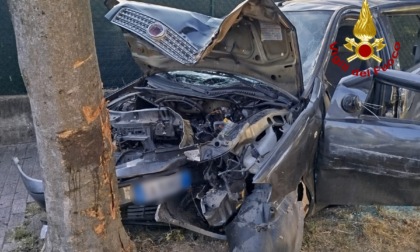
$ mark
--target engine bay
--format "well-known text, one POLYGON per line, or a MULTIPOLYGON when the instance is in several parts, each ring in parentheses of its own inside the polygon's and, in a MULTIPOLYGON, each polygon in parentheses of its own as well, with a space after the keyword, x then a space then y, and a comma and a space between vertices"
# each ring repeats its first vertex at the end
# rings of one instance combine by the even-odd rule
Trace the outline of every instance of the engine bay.
POLYGON ((116 146, 115 159, 120 188, 128 185, 136 188, 127 201, 128 204, 145 205, 161 204, 169 199, 176 200, 182 211, 189 212, 201 221, 203 229, 222 227, 231 219, 252 187, 252 176, 258 172, 264 164, 264 160, 293 122, 293 113, 289 113, 294 103, 287 95, 250 79, 214 72, 176 71, 144 78, 112 95, 108 98, 113 138, 116 146))

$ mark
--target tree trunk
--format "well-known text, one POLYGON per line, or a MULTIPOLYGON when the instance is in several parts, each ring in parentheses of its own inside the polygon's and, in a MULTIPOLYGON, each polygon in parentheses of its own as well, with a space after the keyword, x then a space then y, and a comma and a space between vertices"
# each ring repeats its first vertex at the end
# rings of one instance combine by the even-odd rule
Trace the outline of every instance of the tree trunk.
POLYGON ((45 247, 46 251, 131 251, 135 250, 121 223, 118 195, 109 118, 102 92, 102 87, 95 50, 89 1, 82 0, 53 1, 49 0, 8 0, 14 27, 17 45, 19 64, 31 104, 44 183, 49 230, 45 247))

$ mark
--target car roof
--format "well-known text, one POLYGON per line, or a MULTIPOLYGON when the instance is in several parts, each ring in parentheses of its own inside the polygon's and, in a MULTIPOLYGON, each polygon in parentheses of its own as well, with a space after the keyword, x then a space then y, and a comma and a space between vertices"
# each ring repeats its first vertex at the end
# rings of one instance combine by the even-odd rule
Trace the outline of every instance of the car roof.
MULTIPOLYGON (((321 10, 333 10, 333 11, 352 6, 361 8, 363 0, 348 0, 344 1, 334 0, 292 0, 283 2, 281 7, 280 7, 282 11, 300 11, 321 10)), ((395 4, 410 4, 415 3, 420 4, 419 0, 369 0, 368 3, 370 8, 385 6, 391 6, 395 4)))

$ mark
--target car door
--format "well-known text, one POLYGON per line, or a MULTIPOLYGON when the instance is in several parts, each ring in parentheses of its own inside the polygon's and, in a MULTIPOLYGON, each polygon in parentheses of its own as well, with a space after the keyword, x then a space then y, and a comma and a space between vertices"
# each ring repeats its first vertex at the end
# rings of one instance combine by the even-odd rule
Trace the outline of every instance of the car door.
POLYGON ((374 70, 370 68, 371 76, 367 77, 349 76, 342 79, 338 85, 325 116, 323 133, 321 137, 318 162, 318 167, 316 171, 316 193, 317 203, 324 204, 377 204, 400 205, 420 205, 420 137, 420 121, 409 118, 396 118, 382 109, 377 109, 384 102, 373 103, 376 89, 380 86, 391 86, 408 90, 420 94, 420 71, 416 68, 411 73, 393 70, 382 71, 374 75, 374 70))
MULTIPOLYGON (((420 4, 419 2, 416 3, 399 5, 401 6, 381 8, 381 18, 386 30, 393 31, 388 33, 387 34, 389 43, 395 44, 396 42, 400 43, 400 49, 398 54, 399 66, 402 71, 412 72, 419 68, 418 64, 420 64, 420 4)), ((415 92, 408 90, 399 90, 399 95, 403 97, 402 101, 400 102, 398 112, 400 117, 420 120, 420 93, 415 92)))
POLYGON ((407 1, 383 5, 376 8, 375 12, 378 28, 385 40, 387 45, 381 56, 385 58, 381 65, 394 69, 400 69, 406 73, 392 70, 366 77, 349 77, 342 79, 331 101, 331 105, 326 112, 323 135, 321 135, 318 163, 318 167, 316 171, 316 194, 318 203, 327 204, 375 204, 420 205, 420 197, 418 193, 420 189, 420 108, 420 67, 414 48, 420 44, 420 3, 407 1), (394 64, 388 64, 388 60, 396 55, 394 64), (417 83, 407 88, 407 83, 417 83), (400 45, 398 52, 394 49, 400 45))

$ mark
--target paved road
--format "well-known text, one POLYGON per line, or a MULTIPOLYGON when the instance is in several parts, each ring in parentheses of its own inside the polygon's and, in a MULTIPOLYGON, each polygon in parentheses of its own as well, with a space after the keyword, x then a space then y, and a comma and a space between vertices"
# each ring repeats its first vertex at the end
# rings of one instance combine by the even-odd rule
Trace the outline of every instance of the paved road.
POLYGON ((39 165, 37 150, 35 142, 28 144, 24 144, 4 146, 0 146, 0 228, 0 251, 14 251, 17 245, 12 242, 12 239, 8 239, 11 234, 13 229, 18 226, 23 224, 27 203, 34 201, 28 194, 22 182, 17 169, 12 161, 12 157, 18 157, 25 173, 36 178, 41 178, 41 169, 39 165))

